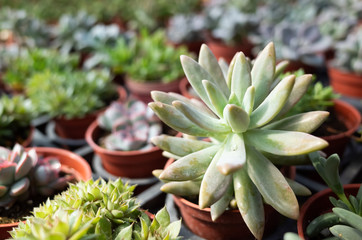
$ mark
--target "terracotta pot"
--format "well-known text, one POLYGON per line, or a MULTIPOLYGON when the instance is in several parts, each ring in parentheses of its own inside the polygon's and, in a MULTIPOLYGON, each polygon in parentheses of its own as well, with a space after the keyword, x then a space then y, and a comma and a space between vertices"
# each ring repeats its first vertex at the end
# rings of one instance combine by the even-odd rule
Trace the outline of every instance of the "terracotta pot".
POLYGON ((334 104, 334 109, 340 121, 344 122, 347 129, 347 131, 342 132, 335 135, 327 136, 319 136, 329 142, 329 146, 323 150, 328 156, 334 153, 338 153, 341 156, 343 156, 344 151, 348 142, 349 142, 350 138, 354 132, 358 129, 361 123, 361 116, 359 112, 356 108, 344 101, 340 100, 334 100, 335 106, 334 104))
MULTIPOLYGON (((308 199, 303 205, 300 212, 300 217, 298 218, 297 225, 298 234, 302 239, 309 240, 310 238, 306 236, 305 232, 308 225, 312 220, 321 215, 328 212, 331 212, 333 207, 329 200, 329 197, 332 196, 338 199, 336 195, 332 191, 332 190, 328 188, 315 194, 308 199)), ((347 197, 351 194, 356 195, 361 184, 348 184, 343 186, 347 197)))
POLYGON ((89 127, 86 132, 86 140, 91 147, 92 147, 94 151, 101 159, 104 169, 113 175, 122 177, 135 178, 145 178, 152 177, 152 171, 157 168, 162 169, 167 159, 162 156, 162 150, 157 147, 152 147, 151 149, 143 151, 115 151, 106 149, 102 147, 97 144, 98 139, 102 136, 103 130, 99 126, 97 121, 94 121, 89 127))
POLYGON ((230 63, 232 59, 236 53, 241 51, 242 52, 247 56, 251 58, 253 58, 252 52, 253 44, 246 38, 243 39, 239 45, 232 46, 228 45, 227 45, 221 41, 211 38, 210 37, 207 41, 207 45, 213 53, 217 59, 221 58, 222 57, 226 62, 230 63))
POLYGON ((190 99, 193 98, 199 99, 199 98, 196 93, 193 96, 192 92, 193 90, 190 83, 189 82, 186 77, 184 79, 183 77, 179 83, 179 85, 180 93, 184 96, 190 99))
POLYGON ((357 98, 362 98, 362 75, 357 75, 352 73, 344 72, 330 66, 328 66, 328 72, 330 83, 333 88, 336 92, 346 96, 348 97, 357 98))
POLYGON ((125 84, 130 93, 137 98, 142 101, 146 103, 153 101, 151 97, 150 92, 154 90, 166 92, 171 92, 180 93, 179 86, 179 82, 181 79, 167 83, 155 82, 138 82, 133 80, 126 76, 125 80, 125 84))
MULTIPOLYGON (((211 216, 211 208, 199 209, 198 205, 178 196, 173 195, 173 199, 180 211, 184 224, 195 234, 203 238, 210 240, 222 240, 226 239, 230 240, 245 239, 255 239, 243 220, 239 210, 226 210, 216 221, 212 221, 211 216)), ((265 222, 265 226, 264 235, 267 235, 273 232, 277 227, 282 219, 282 216, 274 209, 270 205, 264 204, 265 222)), ((284 169, 283 170, 283 174, 294 180, 296 172, 295 167, 289 167, 284 169)), ((166 168, 175 160, 173 159, 169 159, 164 167, 166 168)))
MULTIPOLYGON (((38 155, 45 156, 54 156, 58 158, 61 164, 74 169, 76 172, 76 176, 77 180, 81 180, 86 181, 92 178, 92 172, 90 166, 87 161, 80 156, 67 150, 62 149, 58 148, 46 147, 34 147, 38 155)), ((12 223, 8 224, 0 224, 0 239, 6 239, 10 237, 9 231, 18 226, 18 223, 12 223)))

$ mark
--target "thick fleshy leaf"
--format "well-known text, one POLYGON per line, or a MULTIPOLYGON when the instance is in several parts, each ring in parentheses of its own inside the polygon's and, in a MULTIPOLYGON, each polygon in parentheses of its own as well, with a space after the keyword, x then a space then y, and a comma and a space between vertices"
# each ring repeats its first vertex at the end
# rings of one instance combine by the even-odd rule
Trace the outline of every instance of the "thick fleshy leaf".
POLYGON ((226 83, 223 72, 218 62, 218 61, 206 44, 202 44, 200 50, 198 62, 207 72, 209 72, 212 77, 211 79, 206 79, 210 81, 211 81, 217 86, 218 86, 225 96, 229 96, 230 92, 230 91, 226 83))
POLYGON ((285 178, 277 168, 267 159, 260 153, 251 147, 247 147, 246 152, 247 150, 247 171, 249 176, 263 197, 264 201, 270 205, 280 213, 285 216, 293 219, 297 219, 299 215, 299 207, 298 202, 294 193, 285 179, 285 178))
POLYGON ((247 88, 251 86, 251 78, 249 66, 244 54, 242 52, 238 52, 236 58, 235 65, 234 65, 231 83, 231 93, 235 93, 240 103, 241 101, 242 103, 247 88))
POLYGON ((222 71, 224 76, 225 82, 226 83, 227 76, 229 67, 229 65, 223 58, 219 58, 218 61, 220 67, 222 71))
POLYGON ((343 222, 347 223, 351 226, 357 229, 362 232, 362 217, 357 214, 348 210, 336 207, 332 209, 333 212, 341 218, 343 219, 343 222))
POLYGON ((242 168, 246 160, 245 146, 243 136, 240 134, 229 134, 225 141, 225 143, 223 146, 222 151, 220 155, 219 160, 217 163, 217 167, 222 174, 227 175, 231 174, 232 172, 236 171, 241 168, 242 168))
POLYGON ((275 51, 273 43, 269 43, 259 54, 255 60, 251 72, 252 81, 252 85, 254 86, 256 91, 255 96, 255 106, 259 106, 259 105, 265 98, 268 94, 272 83, 274 78, 275 68, 275 51))
POLYGON ((7 192, 8 191, 8 187, 3 185, 0 185, 0 197, 4 196, 7 192))
POLYGON ((338 236, 338 239, 347 240, 353 240, 362 239, 362 231, 359 230, 345 225, 334 225, 333 227, 329 228, 329 229, 334 236, 338 236))
MULTIPOLYGON (((289 61, 285 60, 284 60, 280 62, 276 65, 275 70, 274 76, 274 80, 280 76, 284 71, 289 64, 289 61)), ((274 81, 273 84, 275 83, 274 81)))
POLYGON ((115 240, 132 240, 132 237, 133 225, 130 225, 122 229, 119 233, 115 238, 115 240))
POLYGON ((180 196, 197 196, 199 193, 201 184, 201 180, 197 181, 199 180, 191 181, 190 179, 190 181, 170 182, 165 183, 161 188, 161 192, 162 191, 166 193, 172 194, 180 196))
POLYGON ((177 131, 196 136, 204 137, 208 137, 210 135, 209 132, 199 127, 188 119, 179 111, 174 107, 167 104, 164 104, 160 102, 152 102, 147 105, 156 113, 156 114, 163 122, 172 128, 177 131))
POLYGON ((262 128, 263 129, 285 130, 290 131, 295 131, 300 132, 311 133, 317 129, 328 117, 329 116, 329 112, 325 111, 310 111, 312 112, 303 113, 291 116, 280 120, 269 124, 262 128))
POLYGON ((242 216, 244 221, 250 230, 257 239, 262 239, 265 224, 263 200, 258 190, 249 177, 246 168, 242 168, 233 174, 233 179, 235 196, 238 208, 242 216))
POLYGON ((264 130, 255 129, 247 131, 244 135, 244 138, 247 143, 252 146, 263 151, 272 153, 273 154, 289 156, 305 154, 315 151, 320 150, 328 146, 328 142, 322 139, 306 133, 298 132, 287 131, 277 130, 264 130))
MULTIPOLYGON (((12 183, 14 181, 15 175, 16 164, 15 163, 7 162, 7 164, 5 167, 1 168, 0 169, 0 185, 8 185, 12 183)), ((4 166, 4 163, 3 164, 4 166)))
POLYGON ((199 205, 200 209, 210 206, 220 199, 224 194, 227 190, 232 181, 232 175, 228 175, 226 176, 221 173, 220 172, 217 167, 217 163, 220 159, 223 149, 221 148, 216 154, 210 164, 206 171, 201 184, 199 196, 199 205))
POLYGON ((225 123, 222 120, 211 117, 199 111, 180 101, 174 101, 172 104, 175 108, 181 112, 191 121, 197 125, 201 128, 214 133, 226 133, 231 131, 230 127, 225 123))
POLYGON ((193 59, 187 56, 183 55, 180 58, 183 69, 186 76, 188 80, 192 87, 209 108, 214 111, 215 110, 212 105, 209 99, 202 83, 202 80, 208 80, 212 78, 208 72, 197 62, 193 59))
POLYGON ((28 178, 24 178, 14 183, 11 187, 9 191, 10 196, 16 197, 19 196, 24 193, 28 191, 30 184, 30 180, 28 178))
POLYGON ((163 150, 169 152, 178 156, 185 156, 191 153, 196 152, 205 148, 209 147, 213 144, 212 143, 205 141, 190 139, 180 137, 176 137, 162 134, 151 139, 152 143, 154 144, 163 150))
POLYGON ((156 213, 155 217, 156 219, 162 227, 167 227, 170 223, 170 216, 166 208, 167 207, 164 207, 156 213))
POLYGON ((246 131, 247 130, 249 126, 250 120, 248 113, 246 112, 241 108, 234 104, 227 104, 224 109, 223 116, 224 114, 224 118, 229 126, 232 128, 233 132, 237 133, 241 133, 246 131))
POLYGON ((250 86, 246 91, 246 92, 242 101, 241 107, 246 111, 249 116, 250 116, 253 110, 254 105, 255 93, 255 88, 254 86, 250 86))
POLYGON ((191 180, 196 178, 204 174, 210 163, 213 158, 220 147, 221 146, 215 145, 210 147, 209 147, 196 152, 192 153, 181 158, 174 162, 170 165, 161 173, 160 178, 161 180, 176 181, 182 181, 191 180))
POLYGON ((303 97, 307 90, 310 83, 311 83, 312 79, 312 75, 311 74, 307 74, 297 77, 295 80, 295 82, 290 95, 288 99, 280 112, 277 117, 278 118, 282 116, 286 113, 303 97))
POLYGON ((218 87, 214 84, 206 80, 203 80, 202 83, 204 87, 208 97, 210 101, 213 106, 214 111, 215 109, 215 114, 217 114, 221 119, 223 116, 223 110, 228 101, 227 97, 225 97, 218 87))
POLYGON ((229 65, 229 68, 227 74, 226 80, 228 88, 231 89, 231 83, 232 79, 233 71, 235 65, 237 54, 235 54, 229 65))
POLYGON ((295 78, 294 74, 283 79, 270 93, 258 107, 251 113, 250 118, 250 124, 249 128, 255 128, 260 127, 266 124, 272 120, 280 111, 283 107, 289 96, 293 86, 295 78))
POLYGON ((288 166, 297 165, 305 165, 310 164, 310 159, 308 155, 308 154, 299 155, 293 156, 283 156, 274 154, 267 152, 262 151, 258 150, 275 165, 284 165, 288 166))
POLYGON ((286 179, 286 180, 291 188, 292 188, 293 192, 298 196, 310 196, 312 194, 310 190, 308 188, 301 184, 291 179, 287 178, 286 179))
POLYGON ((181 219, 177 221, 175 221, 173 222, 168 225, 165 230, 168 234, 168 235, 170 238, 171 239, 176 239, 179 235, 181 229, 182 223, 181 219))
POLYGON ((233 195, 234 191, 233 186, 231 183, 229 187, 223 196, 216 202, 209 208, 211 208, 210 213, 211 211, 211 217, 214 222, 219 216, 221 216, 228 207, 230 203, 234 196, 233 195))

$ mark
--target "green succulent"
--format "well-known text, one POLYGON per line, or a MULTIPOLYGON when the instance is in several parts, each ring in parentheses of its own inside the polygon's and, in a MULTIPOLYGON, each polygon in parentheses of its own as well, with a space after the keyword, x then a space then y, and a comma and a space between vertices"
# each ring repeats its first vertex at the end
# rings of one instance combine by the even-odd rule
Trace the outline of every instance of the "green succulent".
POLYGON ((11 97, 5 94, 0 97, 0 146, 11 148, 17 143, 21 143, 25 141, 31 133, 31 120, 36 117, 36 113, 34 109, 30 100, 21 95, 16 95, 11 97))
POLYGON ((187 56, 181 56, 181 61, 186 77, 202 101, 191 100, 177 94, 154 91, 151 93, 153 100, 149 105, 164 123, 179 132, 196 137, 208 137, 209 141, 163 135, 153 138, 153 143, 178 160, 173 163, 160 174, 159 178, 166 182, 160 190, 181 195, 199 195, 199 208, 211 207, 211 217, 215 220, 228 208, 230 200, 235 197, 240 212, 246 224, 257 239, 261 239, 264 231, 264 214, 263 201, 287 217, 297 219, 299 214, 299 205, 293 190, 298 194, 310 194, 310 191, 293 181, 284 177, 276 165, 291 165, 309 162, 307 153, 322 149, 329 144, 325 141, 309 134, 317 128, 328 117, 328 112, 320 111, 309 112, 283 118, 284 114, 302 97, 312 79, 312 75, 303 75, 297 78, 293 75, 287 76, 278 82, 278 76, 286 68, 286 62, 281 62, 276 67, 274 44, 269 43, 251 65, 242 52, 236 53, 229 67, 224 61, 219 63, 206 44, 201 47, 198 62, 187 56))
POLYGON ((107 182, 102 179, 97 180, 81 181, 76 184, 71 184, 67 191, 64 191, 42 205, 34 209, 33 216, 29 217, 25 223, 20 223, 18 227, 11 232, 12 239, 50 239, 49 237, 59 236, 59 239, 95 239, 106 240, 110 239, 119 240, 138 239, 143 240, 150 239, 154 240, 178 239, 178 235, 181 225, 180 221, 171 223, 169 215, 166 208, 161 209, 152 221, 148 216, 140 207, 136 200, 136 198, 132 197, 135 186, 131 186, 122 183, 120 179, 113 181, 111 180, 107 182))

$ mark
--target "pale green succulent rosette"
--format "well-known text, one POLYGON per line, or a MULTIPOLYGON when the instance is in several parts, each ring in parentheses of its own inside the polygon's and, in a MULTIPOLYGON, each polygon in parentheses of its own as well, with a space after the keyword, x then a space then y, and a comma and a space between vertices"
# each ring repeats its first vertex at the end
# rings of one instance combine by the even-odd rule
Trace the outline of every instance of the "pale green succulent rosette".
POLYGON ((162 191, 184 196, 199 195, 199 208, 211 207, 212 220, 218 218, 227 208, 231 199, 235 198, 241 214, 246 224, 257 239, 261 239, 264 231, 264 216, 263 203, 269 204, 283 215, 296 220, 299 214, 299 207, 295 194, 310 194, 309 190, 297 183, 285 177, 275 165, 292 165, 310 162, 307 153, 323 149, 329 144, 325 141, 310 134, 321 125, 330 113, 322 111, 310 112, 284 118, 283 116, 304 94, 313 75, 303 75, 297 78, 293 74, 282 79, 278 78, 288 64, 284 61, 276 65, 274 44, 270 42, 251 64, 241 51, 236 54, 228 67, 223 60, 220 64, 206 45, 201 46, 198 62, 187 56, 181 56, 181 62, 187 78, 191 85, 202 101, 188 99, 178 94, 152 91, 153 101, 149 105, 164 123, 172 128, 187 135, 210 138, 210 142, 188 138, 182 138, 163 135, 153 138, 153 143, 165 151, 165 155, 178 159, 166 169, 158 173, 161 180, 165 182, 162 191))

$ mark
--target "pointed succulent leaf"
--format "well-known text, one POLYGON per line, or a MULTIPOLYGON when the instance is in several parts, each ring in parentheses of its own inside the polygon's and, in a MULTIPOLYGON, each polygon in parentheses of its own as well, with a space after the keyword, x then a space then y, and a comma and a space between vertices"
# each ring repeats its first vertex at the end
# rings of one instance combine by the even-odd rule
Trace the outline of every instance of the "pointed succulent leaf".
POLYGON ((231 83, 232 79, 233 71, 235 64, 237 55, 236 53, 233 57, 233 58, 230 63, 229 66, 227 74, 226 81, 228 88, 231 89, 231 83))
POLYGON ((291 179, 287 178, 286 179, 286 180, 291 188, 292 188, 293 192, 298 196, 309 196, 311 195, 311 191, 308 188, 301 184, 291 179))
POLYGON ((215 110, 215 114, 216 114, 221 118, 222 118, 223 110, 228 101, 227 97, 224 95, 216 85, 207 80, 203 80, 202 83, 204 87, 208 97, 212 105, 213 105, 213 109, 215 110))
POLYGON ((202 80, 207 80, 213 78, 210 75, 201 65, 191 58, 187 56, 182 55, 180 58, 183 69, 186 76, 193 89, 194 89, 199 96, 210 109, 214 111, 215 110, 209 99, 204 87, 202 83, 202 80))
POLYGON ((233 132, 237 133, 241 133, 246 131, 247 130, 249 126, 250 120, 248 113, 243 110, 242 108, 237 106, 238 105, 231 104, 227 104, 225 107, 223 112, 224 118, 233 131, 233 132))
POLYGON ((201 184, 201 180, 190 180, 190 181, 170 182, 165 183, 161 188, 161 191, 179 196, 197 196, 199 193, 201 184))
POLYGON ((24 193, 27 192, 30 186, 30 180, 27 178, 23 178, 13 184, 12 185, 10 190, 9 191, 10 196, 14 196, 15 197, 19 196, 24 193))
POLYGON ((299 155, 291 156, 283 156, 263 151, 259 151, 275 165, 283 165, 287 166, 298 165, 306 165, 310 164, 310 159, 308 155, 308 154, 299 155))
POLYGON ((243 167, 244 164, 246 160, 246 156, 244 140, 242 135, 240 134, 229 134, 225 141, 225 143, 222 148, 222 152, 220 153, 219 160, 217 163, 217 167, 222 174, 224 175, 228 175, 234 172, 243 167))
POLYGON ((283 108, 280 112, 277 117, 278 118, 282 116, 286 113, 303 97, 307 90, 310 83, 311 83, 312 79, 312 75, 311 74, 307 74, 297 77, 295 80, 295 82, 290 95, 283 108))
POLYGON ((122 229, 116 237, 115 240, 132 240, 132 233, 133 225, 130 225, 122 229))
POLYGON ((254 105, 255 93, 255 88, 254 86, 250 86, 246 91, 246 92, 242 101, 241 107, 245 110, 246 113, 250 116, 253 110, 254 105))
POLYGON ((362 217, 355 213, 351 211, 345 209, 339 208, 333 208, 332 211, 337 215, 346 223, 352 227, 357 229, 362 232, 362 217))
POLYGON ((287 182, 285 178, 277 168, 267 159, 260 153, 251 147, 247 147, 247 171, 249 176, 255 185, 258 189, 266 203, 270 205, 280 213, 285 216, 293 219, 297 219, 299 215, 299 207, 298 202, 295 195, 287 182))
POLYGON ((235 104, 233 105, 241 106, 241 101, 240 103, 235 93, 231 93, 228 100, 228 104, 235 104))
POLYGON ((196 152, 192 153, 181 158, 174 162, 170 165, 161 173, 160 178, 161 180, 178 181, 192 180, 204 174, 211 161, 218 150, 221 146, 216 145, 209 147, 196 152))
POLYGON ((230 202, 233 198, 234 189, 233 188, 233 184, 230 184, 229 188, 227 190, 223 196, 216 202, 209 208, 211 208, 210 213, 211 211, 211 217, 214 222, 218 217, 222 215, 228 207, 230 203, 230 202))
POLYGON ((175 108, 181 112, 191 121, 200 127, 210 132, 217 133, 223 133, 230 132, 230 127, 226 124, 222 122, 222 120, 211 117, 201 112, 196 110, 188 105, 180 101, 174 101, 172 104, 175 108))
POLYGON ((353 228, 349 226, 343 225, 335 225, 329 228, 329 229, 331 233, 339 239, 346 240, 350 240, 361 239, 362 237, 362 233, 360 230, 353 228))
POLYGON ((163 150, 182 157, 194 152, 204 149, 211 146, 213 144, 210 142, 199 140, 190 139, 179 137, 169 136, 164 134, 151 138, 152 143, 154 144, 163 150))
POLYGON ((156 213, 155 217, 159 223, 162 227, 167 227, 170 223, 170 216, 166 208, 167 207, 164 207, 162 208, 156 213))
POLYGON ((290 156, 294 155, 298 155, 305 154, 315 151, 320 150, 328 146, 328 142, 322 139, 306 133, 298 132, 275 130, 252 129, 244 133, 245 141, 256 148, 266 152, 269 152, 273 154, 290 156))
POLYGON ((252 84, 255 88, 256 91, 255 96, 255 106, 259 106, 259 105, 265 98, 268 94, 274 77, 275 69, 275 51, 273 43, 269 43, 259 54, 255 60, 251 72, 252 84))
POLYGON ((166 124, 177 131, 192 135, 203 137, 207 137, 209 136, 209 132, 199 127, 188 119, 179 111, 174 107, 160 102, 152 102, 150 103, 149 104, 150 108, 154 111, 161 120, 166 124))
POLYGON ((289 65, 289 61, 288 60, 284 60, 280 62, 276 65, 275 69, 274 78, 274 79, 278 78, 284 71, 287 67, 289 65))
POLYGON ((240 53, 237 53, 235 62, 232 75, 231 86, 231 93, 234 93, 237 97, 240 103, 241 101, 242 103, 247 88, 251 86, 251 77, 247 61, 244 54, 242 52, 238 52, 240 53))
POLYGON ((267 125, 262 128, 263 129, 267 129, 282 130, 302 132, 307 133, 311 133, 317 129, 328 117, 329 116, 329 112, 325 111, 312 111, 310 112, 297 114, 274 122, 267 125))
POLYGON ((260 127, 266 124, 272 120, 279 112, 282 108, 287 100, 294 84, 295 75, 291 75, 283 79, 270 93, 264 100, 252 113, 250 117, 250 124, 249 128, 255 128, 260 127))
POLYGON ((265 223, 264 216, 264 210, 263 201, 261 196, 258 190, 249 177, 246 168, 242 168, 233 174, 233 179, 235 195, 236 200, 238 208, 242 216, 244 221, 256 239, 262 239, 264 228, 265 223))
POLYGON ((202 44, 200 50, 198 62, 207 72, 209 72, 212 77, 211 79, 206 79, 210 81, 211 81, 222 91, 225 96, 227 96, 231 93, 228 87, 222 70, 216 58, 206 44, 202 44))
POLYGON ((207 169, 201 183, 199 197, 199 207, 202 209, 212 205, 222 197, 227 190, 232 180, 232 176, 230 175, 225 176, 219 171, 217 167, 217 163, 220 159, 223 152, 223 148, 221 147, 212 160, 211 163, 207 169))
POLYGON ((225 83, 228 83, 226 82, 228 71, 229 66, 228 64, 223 58, 219 58, 218 62, 221 69, 223 73, 224 77, 225 83))
POLYGON ((177 221, 175 221, 173 222, 168 225, 165 229, 165 231, 169 234, 167 235, 171 238, 169 239, 174 239, 178 237, 181 229, 182 224, 181 219, 177 221))

